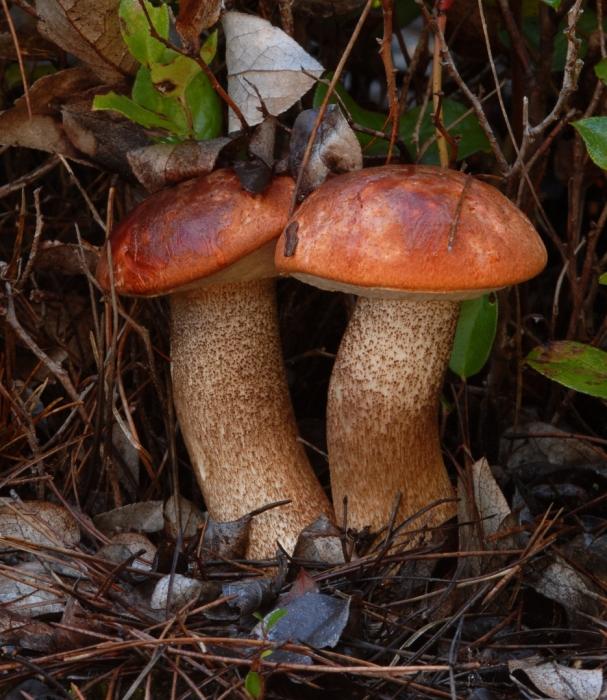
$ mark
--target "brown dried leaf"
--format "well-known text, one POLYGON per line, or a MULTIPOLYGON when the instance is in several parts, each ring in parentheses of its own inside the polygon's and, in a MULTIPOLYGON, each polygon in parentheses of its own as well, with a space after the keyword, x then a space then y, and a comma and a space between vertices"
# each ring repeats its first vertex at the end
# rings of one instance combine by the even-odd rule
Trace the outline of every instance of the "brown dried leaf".
POLYGON ((43 271, 50 271, 69 276, 85 274, 85 268, 94 275, 99 255, 99 248, 85 241, 82 245, 66 243, 55 240, 48 240, 41 243, 34 265, 35 269, 43 271))
MULTIPOLYGON (((330 173, 342 173, 360 169, 363 163, 361 146, 356 136, 343 115, 338 105, 329 105, 318 129, 310 157, 306 165, 302 178, 299 192, 301 199, 320 186, 326 179, 330 173)), ((293 127, 290 146, 289 166, 292 176, 296 178, 303 162, 303 158, 311 132, 318 115, 318 110, 305 110, 299 114, 293 127)))
POLYGON ((29 562, 14 566, 0 573, 0 605, 10 613, 16 614, 28 618, 51 614, 62 613, 65 603, 65 596, 58 587, 56 582, 39 562, 29 562))
POLYGON ((193 52, 198 52, 200 48, 200 36, 201 31, 210 27, 217 23, 219 20, 222 4, 221 0, 180 0, 178 16, 176 22, 176 28, 186 47, 193 52))
POLYGON ((143 549, 142 553, 128 565, 132 568, 147 573, 152 570, 157 551, 157 549, 146 536, 140 533, 132 532, 115 534, 109 542, 100 548, 98 552, 98 556, 106 560, 119 565, 143 549))
POLYGON ((153 192, 186 179, 206 174, 212 171, 221 152, 233 139, 226 137, 220 137, 215 139, 199 142, 190 141, 179 144, 157 144, 128 151, 127 159, 134 175, 148 191, 153 192))
POLYGON ((66 508, 49 502, 41 501, 22 501, 24 502, 6 503, 0 506, 0 551, 15 547, 13 543, 1 540, 6 537, 12 540, 19 540, 42 547, 48 546, 73 547, 80 542, 80 531, 78 523, 66 508))
POLYGON ((36 9, 40 20, 38 26, 40 34, 83 61, 107 84, 115 84, 136 71, 137 64, 130 54, 121 36, 118 13, 118 3, 114 0, 37 0, 36 9))
POLYGON ((27 618, 11 613, 0 607, 0 638, 3 644, 9 644, 24 649, 46 653, 55 649, 54 636, 54 631, 51 626, 45 623, 31 620, 27 618))
MULTIPOLYGON (((460 551, 475 551, 487 549, 496 549, 496 545, 489 540, 498 533, 511 514, 508 504, 492 473, 487 459, 483 458, 471 466, 472 495, 462 478, 458 482, 458 514, 460 541, 460 551)), ((471 575, 479 575, 490 562, 486 557, 473 558, 469 556, 466 560, 466 567, 471 575)))
POLYGON ((315 562, 323 564, 336 565, 344 562, 343 546, 339 530, 330 522, 326 516, 322 515, 300 533, 294 552, 293 557, 308 562, 315 562))
POLYGON ((132 504, 99 514, 93 518, 96 527, 106 534, 112 534, 126 531, 151 532, 159 532, 164 528, 163 507, 163 501, 146 501, 132 504))
POLYGON ((58 105, 76 93, 99 82, 86 68, 72 68, 39 78, 30 88, 29 94, 33 118, 29 118, 25 97, 20 97, 12 108, 0 113, 0 144, 37 149, 73 157, 77 157, 77 152, 66 136, 60 121, 58 105))
POLYGON ((158 581, 153 592, 150 603, 150 607, 154 610, 163 610, 167 609, 167 602, 169 611, 175 611, 181 608, 186 604, 195 602, 199 597, 202 591, 203 587, 201 582, 195 579, 189 578, 179 574, 172 576, 166 575, 158 581))
POLYGON ((509 660, 508 665, 511 674, 515 671, 522 671, 541 694, 541 697, 557 700, 596 700, 600 697, 603 686, 603 671, 599 669, 585 669, 571 668, 552 661, 543 663, 539 657, 531 657, 526 659, 516 660, 509 660))
POLYGON ((189 539, 196 536, 199 530, 204 523, 205 518, 203 512, 192 502, 178 494, 170 497, 166 502, 164 508, 165 530, 168 536, 175 540, 178 538, 180 530, 184 539, 189 539))
POLYGON ((144 128, 111 111, 95 111, 91 110, 92 98, 87 98, 70 101, 63 106, 62 113, 64 130, 72 144, 80 151, 105 168, 126 178, 133 178, 128 158, 128 151, 148 146, 151 142, 144 128))
POLYGON ((234 521, 218 523, 209 517, 205 529, 203 543, 207 553, 227 559, 233 559, 244 558, 246 553, 249 541, 249 534, 251 519, 251 515, 246 515, 234 521))

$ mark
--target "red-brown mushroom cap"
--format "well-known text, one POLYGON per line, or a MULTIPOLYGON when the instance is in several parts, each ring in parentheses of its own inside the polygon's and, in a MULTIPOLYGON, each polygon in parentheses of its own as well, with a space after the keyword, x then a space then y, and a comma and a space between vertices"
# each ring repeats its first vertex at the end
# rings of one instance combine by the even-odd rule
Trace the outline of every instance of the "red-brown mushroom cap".
MULTIPOLYGON (((112 232, 109 241, 111 249, 115 290, 122 294, 153 296, 175 291, 223 270, 259 249, 277 237, 286 224, 294 183, 289 177, 277 177, 263 194, 253 195, 243 189, 235 173, 229 170, 218 170, 208 175, 188 181, 150 196, 133 210, 112 232)), ((96 276, 103 288, 109 289, 110 283, 107 256, 102 252, 96 276)))
POLYGON ((535 229, 523 213, 494 187, 459 172, 430 166, 394 166, 369 168, 329 179, 298 208, 278 242, 275 260, 278 270, 319 286, 350 291, 357 294, 382 296, 422 294, 430 298, 464 298, 520 282, 538 274, 546 264, 546 251, 535 229))

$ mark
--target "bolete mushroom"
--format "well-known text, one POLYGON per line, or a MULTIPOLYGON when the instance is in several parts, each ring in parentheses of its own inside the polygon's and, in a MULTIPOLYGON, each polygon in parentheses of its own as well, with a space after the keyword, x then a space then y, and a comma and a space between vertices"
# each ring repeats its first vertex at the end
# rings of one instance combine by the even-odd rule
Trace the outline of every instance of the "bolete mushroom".
MULTIPOLYGON (((330 382, 327 412, 327 436, 333 501, 339 523, 343 517, 343 500, 347 496, 348 524, 355 528, 385 526, 400 492, 399 522, 437 501, 453 498, 453 492, 442 458, 437 421, 440 392, 451 349, 461 301, 528 279, 541 271, 546 263, 546 250, 529 220, 495 188, 462 173, 430 166, 386 166, 345 174, 328 180, 303 203, 292 218, 277 245, 276 268, 316 287, 356 294, 359 298, 340 346, 330 382)), ((427 511, 414 525, 438 526, 456 512, 454 502, 444 502, 427 511)))
MULTIPOLYGON (((253 195, 245 191, 232 171, 220 170, 153 195, 140 204, 114 230, 109 238, 115 289, 121 294, 151 296, 171 294, 171 366, 175 407, 184 440, 210 516, 219 521, 234 520, 270 502, 291 498, 291 504, 270 510, 253 519, 247 556, 264 559, 274 555, 277 540, 289 551, 293 551, 299 532, 322 514, 331 516, 332 510, 300 444, 285 377, 277 322, 273 254, 275 242, 287 219, 293 187, 291 178, 276 178, 262 195, 253 195)), ((102 253, 97 277, 105 290, 111 286, 106 251, 102 253)))

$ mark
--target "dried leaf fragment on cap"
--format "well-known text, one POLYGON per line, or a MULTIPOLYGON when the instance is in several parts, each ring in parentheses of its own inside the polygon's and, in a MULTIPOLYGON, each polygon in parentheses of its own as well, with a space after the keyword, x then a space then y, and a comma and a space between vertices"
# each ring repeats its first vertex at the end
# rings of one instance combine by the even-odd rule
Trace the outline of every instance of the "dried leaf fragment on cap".
MULTIPOLYGON (((278 116, 289 108, 314 85, 314 76, 321 77, 323 66, 283 31, 262 18, 237 12, 227 12, 222 20, 226 37, 226 59, 228 71, 228 89, 231 97, 240 109, 249 125, 254 125, 263 121, 264 116, 260 98, 269 114, 278 116)), ((230 130, 238 129, 239 123, 234 114, 230 113, 230 130)))

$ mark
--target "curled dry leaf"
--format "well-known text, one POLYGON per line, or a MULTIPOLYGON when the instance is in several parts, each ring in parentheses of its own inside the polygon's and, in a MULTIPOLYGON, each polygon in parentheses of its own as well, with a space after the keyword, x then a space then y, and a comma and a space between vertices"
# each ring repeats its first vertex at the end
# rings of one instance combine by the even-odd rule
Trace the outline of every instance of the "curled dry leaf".
POLYGON ((36 10, 40 21, 38 27, 40 34, 69 53, 77 57, 90 67, 105 84, 115 84, 120 82, 128 75, 134 74, 137 66, 121 36, 116 0, 36 0, 36 10))
MULTIPOLYGON (((511 514, 508 504, 500 488, 494 478, 487 460, 483 458, 472 465, 470 472, 472 484, 468 485, 460 478, 458 482, 458 513, 460 544, 460 549, 464 551, 475 551, 497 548, 497 544, 491 541, 492 537, 498 533, 511 514)), ((465 561, 471 575, 478 575, 483 572, 484 565, 490 564, 486 558, 481 557, 477 558, 469 557, 465 561)))
MULTIPOLYGON (((237 12, 228 12, 224 15, 223 22, 226 39, 226 58, 228 73, 228 90, 231 97, 240 109, 249 125, 256 125, 264 120, 264 112, 261 102, 270 115, 278 116, 288 109, 314 85, 314 76, 319 77, 324 68, 288 35, 262 18, 237 12)), ((239 128, 239 123, 234 114, 230 112, 230 131, 239 128)))
MULTIPOLYGON (((317 131, 310 157, 307 163, 302 177, 299 195, 302 199, 324 182, 330 173, 344 173, 362 168, 363 161, 362 150, 359 142, 337 104, 329 104, 317 131)), ((318 110, 303 110, 298 116, 293 127, 290 146, 289 161, 289 168, 293 177, 297 178, 301 167, 309 138, 318 115, 318 110)))
POLYGON ((29 94, 33 118, 29 118, 25 97, 19 98, 12 108, 0 113, 0 144, 30 148, 76 157, 77 152, 65 133, 59 117, 59 105, 75 94, 99 82, 88 69, 80 67, 67 69, 53 74, 41 77, 30 87, 29 94))
POLYGON ((213 556, 229 559, 234 559, 245 558, 246 551, 249 543, 249 535, 251 520, 251 515, 246 515, 234 521, 224 522, 217 522, 209 517, 205 529, 203 544, 207 554, 213 556))
POLYGON ((149 192, 153 192, 186 179, 202 175, 212 171, 221 152, 233 139, 226 137, 221 137, 205 141, 188 141, 178 144, 156 144, 131 150, 127 154, 128 162, 133 173, 138 180, 149 192))
POLYGON ((190 603, 194 603, 199 597, 202 591, 203 587, 201 582, 195 579, 189 578, 179 574, 171 576, 167 575, 160 579, 155 586, 150 603, 150 607, 155 610, 163 610, 176 611, 190 603))
POLYGON ((151 140, 146 131, 140 126, 112 111, 92 111, 92 98, 70 100, 62 109, 63 127, 71 143, 92 160, 110 171, 118 173, 128 179, 133 179, 127 155, 129 151, 150 145, 151 140))
POLYGON ((3 539, 24 541, 39 547, 52 546, 70 548, 76 546, 80 540, 80 529, 76 520, 66 508, 49 502, 41 501, 22 501, 24 502, 4 503, 0 508, 0 551, 16 547, 15 543, 3 539))
POLYGON ((534 576, 532 572, 528 579, 531 586, 539 593, 565 607, 569 613, 575 615, 578 611, 591 615, 600 615, 600 598, 592 583, 562 559, 558 558, 534 576))
POLYGON ((603 684, 603 671, 599 669, 588 670, 568 667, 555 662, 542 663, 538 656, 526 659, 516 660, 509 660, 508 665, 511 676, 516 671, 522 671, 540 693, 542 697, 558 700, 597 700, 601 695, 603 684))
POLYGON ((275 579, 267 577, 259 577, 261 578, 245 579, 235 582, 228 582, 222 586, 222 596, 232 596, 231 600, 228 600, 228 606, 237 610, 241 616, 246 616, 257 610, 265 605, 276 596, 277 587, 275 579))
POLYGON ((43 615, 61 613, 65 605, 65 596, 54 579, 39 562, 28 562, 0 571, 0 605, 9 612, 27 618, 38 617, 43 615))
POLYGON ((106 534, 113 534, 128 531, 134 531, 151 533, 160 531, 164 529, 163 501, 146 501, 132 504, 99 514, 94 517, 94 525, 106 534))
POLYGON ((198 534, 199 529, 203 526, 205 519, 203 512, 192 502, 178 494, 174 494, 165 502, 164 509, 165 531, 168 536, 176 540, 181 532, 184 539, 190 539, 194 537, 198 534))
POLYGON ((98 552, 98 556, 116 564, 120 564, 134 555, 143 550, 144 551, 135 558, 129 566, 142 572, 147 573, 152 570, 157 551, 157 549, 146 536, 140 533, 132 532, 115 534, 109 542, 100 548, 98 552))
POLYGON ((200 35, 201 31, 215 25, 219 20, 221 10, 222 0, 180 0, 179 7, 179 11, 176 22, 176 29, 182 39, 183 43, 191 52, 196 53, 200 48, 200 35))
POLYGON ((337 565, 344 562, 344 556, 340 531, 333 525, 325 515, 322 515, 300 533, 293 555, 295 559, 304 560, 308 563, 318 563, 326 565, 337 565))

